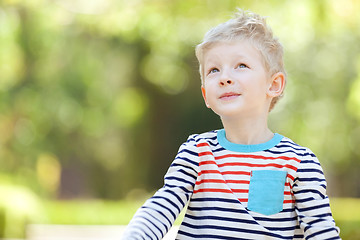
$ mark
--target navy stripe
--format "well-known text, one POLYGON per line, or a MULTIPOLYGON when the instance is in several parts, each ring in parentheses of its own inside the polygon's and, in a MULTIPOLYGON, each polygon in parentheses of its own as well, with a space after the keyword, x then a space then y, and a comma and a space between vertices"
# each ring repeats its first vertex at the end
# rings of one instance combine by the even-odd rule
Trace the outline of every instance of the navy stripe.
MULTIPOLYGON (((163 224, 164 228, 165 227, 167 233, 169 231, 169 227, 167 227, 172 225, 172 221, 166 217, 166 215, 161 212, 160 211, 155 209, 156 213, 157 212, 165 218, 168 222, 168 224, 163 224)), ((170 210, 169 212, 173 215, 173 214, 170 210)), ((176 217, 176 215, 174 218, 175 221, 176 217)), ((158 205, 162 206, 159 204, 158 204, 158 205)))
POLYGON ((264 221, 279 222, 285 222, 296 221, 298 219, 296 215, 295 217, 287 218, 273 218, 259 217, 255 217, 253 218, 257 221, 264 221))
POLYGON ((236 218, 223 217, 211 216, 194 216, 186 214, 185 217, 190 218, 188 219, 199 220, 217 220, 227 222, 232 222, 245 223, 257 225, 257 222, 253 220, 240 219, 236 218))
POLYGON ((331 229, 325 229, 321 231, 314 233, 306 237, 306 239, 310 239, 318 235, 332 231, 336 230, 333 228, 329 228, 331 229))
POLYGON ((339 240, 341 238, 339 237, 334 237, 330 238, 325 239, 327 240, 339 240))
POLYGON ((291 208, 283 209, 281 212, 281 213, 286 212, 293 212, 294 210, 294 209, 292 206, 291 208))
MULTIPOLYGON (((322 218, 324 219, 327 220, 325 218, 329 217, 332 218, 332 217, 331 213, 326 213, 324 214, 314 215, 310 217, 315 218, 322 218)), ((304 223, 304 221, 302 219, 307 217, 303 215, 299 215, 299 217, 300 221, 299 219, 300 224, 304 223)), ((304 229, 305 232, 310 228, 314 227, 313 226, 306 224, 307 225, 304 229)), ((336 229, 332 227, 330 227, 333 229, 336 229)), ((328 222, 330 220, 328 219, 327 219, 328 222)), ((333 222, 332 220, 331 222, 333 222)))
POLYGON ((295 226, 292 226, 288 227, 264 227, 270 231, 293 231, 297 228, 295 226))
POLYGON ((225 236, 216 235, 202 234, 200 235, 196 234, 192 234, 188 232, 186 232, 179 230, 178 233, 180 235, 187 236, 196 239, 202 239, 200 238, 207 239, 218 239, 235 240, 248 240, 250 239, 238 238, 231 237, 225 236))
MULTIPOLYGON (((305 182, 326 182, 326 180, 322 178, 297 178, 298 181, 305 182)), ((296 187, 296 184, 295 185, 296 187)))
POLYGON ((196 184, 193 182, 191 182, 187 180, 177 177, 171 176, 167 177, 165 177, 165 180, 175 180, 189 185, 193 186, 196 184))
POLYGON ((314 215, 313 217, 317 218, 321 218, 332 217, 332 214, 330 213, 323 213, 325 214, 314 215))
POLYGON ((183 149, 179 151, 178 154, 179 155, 185 153, 190 154, 190 155, 198 157, 198 153, 196 152, 191 151, 187 149, 183 149))
MULTIPOLYGON (((158 203, 159 202, 154 202, 154 204, 159 206, 165 209, 171 214, 175 221, 176 217, 176 214, 170 209, 162 204, 158 203)), ((171 221, 162 213, 155 209, 152 210, 156 210, 154 211, 161 213, 161 215, 163 215, 168 221, 171 226, 171 221)), ((166 229, 169 229, 165 226, 167 225, 164 225, 166 229)))
MULTIPOLYGON (((299 149, 294 147, 290 145, 276 145, 278 146, 274 146, 274 148, 279 148, 277 149, 286 148, 291 148, 297 151, 306 151, 306 149, 299 149)), ((281 143, 283 143, 282 141, 281 143)))
MULTIPOLYGON (((145 217, 143 217, 143 219, 150 223, 152 225, 161 233, 161 230, 150 220, 145 217)), ((152 228, 149 227, 151 226, 145 225, 155 237, 156 235, 152 228)))
POLYGON ((300 235, 295 235, 294 238, 295 240, 296 238, 303 239, 304 237, 304 235, 302 234, 300 235))
POLYGON ((212 140, 213 141, 217 141, 217 135, 215 131, 214 132, 210 132, 214 134, 214 136, 212 137, 205 137, 207 138, 200 137, 195 140, 196 142, 205 141, 212 140))
MULTIPOLYGON (((185 168, 193 171, 196 175, 198 174, 196 170, 193 168, 192 167, 181 164, 180 164, 173 162, 175 163, 171 164, 170 168, 181 167, 181 168, 185 168)), ((182 160, 184 160, 183 158, 182 160)))
POLYGON ((214 201, 222 202, 231 203, 237 203, 238 205, 239 201, 238 200, 232 199, 216 198, 192 198, 191 201, 194 202, 199 202, 214 201))
MULTIPOLYGON (((196 146, 196 140, 195 137, 197 136, 192 136, 194 137, 188 138, 187 142, 186 140, 186 145, 187 144, 194 142, 195 144, 192 146, 196 146)), ((185 143, 183 144, 181 145, 185 145, 185 143)))
POLYGON ((327 220, 328 219, 324 219, 320 218, 321 219, 317 219, 309 222, 308 224, 311 225, 321 222, 326 222, 327 220))
POLYGON ((273 153, 271 154, 277 155, 281 155, 289 153, 292 153, 300 157, 311 156, 313 156, 313 154, 307 152, 303 153, 299 153, 292 150, 282 151, 266 150, 264 150, 264 152, 273 153))
MULTIPOLYGON (((200 139, 205 141, 203 142, 205 142, 212 146, 212 147, 216 147, 219 146, 218 142, 217 141, 213 142, 205 139, 200 139)), ((198 143, 200 142, 199 140, 198 143)))
POLYGON ((190 194, 193 192, 187 189, 183 186, 172 185, 170 184, 165 184, 164 187, 167 188, 179 188, 185 192, 186 193, 190 194))
POLYGON ((310 169, 298 169, 297 172, 301 172, 312 173, 318 173, 323 174, 323 172, 322 171, 318 169, 312 169, 314 168, 310 169))
POLYGON ((197 178, 197 176, 195 176, 189 173, 183 169, 181 169, 177 171, 180 172, 185 175, 190 177, 194 180, 194 184, 191 185, 194 185, 197 178))
MULTIPOLYGON (((247 214, 248 212, 247 210, 237 209, 232 208, 216 207, 194 207, 188 206, 187 210, 188 209, 190 211, 199 211, 197 212, 206 211, 210 211, 229 212, 243 214, 247 214)), ((278 218, 278 219, 262 217, 254 217, 255 220, 262 221, 270 221, 281 222, 292 221, 297 220, 297 217, 287 218, 278 218)), ((294 208, 289 208, 291 209, 285 209, 282 211, 280 212, 293 212, 294 210, 294 208)))
POLYGON ((316 161, 312 160, 303 160, 299 163, 302 164, 315 164, 319 166, 320 166, 320 163, 316 161))
POLYGON ((289 139, 283 138, 285 139, 281 142, 283 143, 287 143, 298 147, 303 147, 299 145, 293 141, 289 139))
POLYGON ((314 198, 312 197, 307 197, 309 198, 299 199, 298 198, 294 201, 296 201, 296 203, 302 203, 314 200, 314 198))
MULTIPOLYGON (((198 161, 195 161, 191 160, 188 158, 184 156, 177 155, 175 159, 174 163, 176 163, 176 160, 182 160, 188 163, 190 163, 190 164, 195 166, 199 166, 198 163, 198 161)), ((198 158, 198 155, 197 156, 198 158)))
POLYGON ((261 231, 257 230, 248 229, 238 228, 229 227, 214 225, 194 225, 184 222, 183 221, 182 225, 194 229, 213 229, 226 231, 231 232, 242 232, 251 234, 255 234, 263 236, 267 236, 276 237, 280 239, 292 239, 292 235, 291 237, 287 237, 279 235, 274 233, 261 231))
MULTIPOLYGON (((158 219, 153 216, 149 213, 147 214, 154 220, 152 221, 149 219, 145 217, 143 218, 146 220, 150 222, 159 232, 162 237, 164 236, 163 232, 161 230, 155 223, 155 221, 159 222, 159 224, 163 225, 165 228, 167 233, 168 229, 168 228, 165 223, 162 222, 158 219)), ((157 235, 154 233, 153 231, 154 235, 157 235)))
POLYGON ((316 205, 311 207, 303 208, 298 208, 298 210, 300 210, 302 212, 309 211, 321 208, 326 208, 330 207, 329 204, 324 204, 322 205, 316 205))
MULTIPOLYGON (((169 193, 175 197, 175 199, 176 197, 178 201, 182 204, 182 208, 187 204, 184 202, 183 201, 179 196, 172 191, 171 191, 167 189, 165 189, 165 192, 169 193)), ((180 213, 180 210, 178 207, 179 211, 180 213)), ((188 198, 187 199, 188 201, 188 198)))
POLYGON ((215 211, 226 212, 230 212, 242 214, 247 213, 247 211, 245 210, 236 209, 232 208, 214 207, 194 207, 188 206, 188 208, 187 209, 191 211, 215 211))
POLYGON ((319 191, 312 189, 303 189, 305 190, 301 190, 293 193, 296 195, 304 193, 314 193, 318 195, 323 199, 326 197, 319 191))
MULTIPOLYGON (((178 210, 179 213, 181 210, 178 206, 169 199, 161 196, 154 196, 150 199, 163 199, 169 203, 178 210)), ((156 201, 151 201, 154 202, 156 201)))
POLYGON ((220 148, 212 150, 213 153, 217 153, 222 151, 226 151, 227 150, 221 147, 220 148))

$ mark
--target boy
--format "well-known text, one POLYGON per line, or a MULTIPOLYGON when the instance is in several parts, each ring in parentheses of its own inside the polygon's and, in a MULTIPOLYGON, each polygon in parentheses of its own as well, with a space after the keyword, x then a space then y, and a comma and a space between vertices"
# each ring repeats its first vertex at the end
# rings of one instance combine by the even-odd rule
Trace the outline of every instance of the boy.
POLYGON ((167 232, 182 209, 188 204, 186 214, 178 232, 177 239, 322 239, 339 239, 339 231, 333 220, 326 191, 326 183, 322 169, 315 155, 308 149, 298 145, 288 138, 272 133, 267 124, 268 114, 282 94, 287 80, 283 64, 283 50, 281 45, 273 35, 264 18, 256 14, 239 10, 235 18, 212 29, 205 36, 203 42, 196 47, 196 55, 200 65, 201 87, 206 106, 220 116, 224 129, 191 136, 180 148, 176 157, 165 176, 165 185, 139 209, 128 226, 123 239, 161 239, 167 232))

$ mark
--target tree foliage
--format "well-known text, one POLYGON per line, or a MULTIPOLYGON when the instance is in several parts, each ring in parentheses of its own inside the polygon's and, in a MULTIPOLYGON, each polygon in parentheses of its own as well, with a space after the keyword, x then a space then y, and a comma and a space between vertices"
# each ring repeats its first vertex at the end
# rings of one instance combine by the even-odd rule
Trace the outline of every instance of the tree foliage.
POLYGON ((136 187, 152 191, 162 185, 162 177, 174 157, 179 146, 190 134, 221 128, 220 120, 204 106, 201 96, 197 62, 194 55, 194 48, 209 28, 228 19, 238 6, 268 16, 268 22, 285 47, 288 82, 285 95, 271 114, 270 124, 274 130, 312 149, 319 157, 330 183, 330 193, 340 196, 360 196, 358 173, 360 169, 360 52, 359 48, 360 26, 359 4, 356 0, 334 1, 295 1, 175 0, 135 1, 95 0, 88 1, 2 0, 0 4, 0 182, 13 182, 27 186, 42 196, 66 198, 82 197, 115 198, 123 197, 136 187))

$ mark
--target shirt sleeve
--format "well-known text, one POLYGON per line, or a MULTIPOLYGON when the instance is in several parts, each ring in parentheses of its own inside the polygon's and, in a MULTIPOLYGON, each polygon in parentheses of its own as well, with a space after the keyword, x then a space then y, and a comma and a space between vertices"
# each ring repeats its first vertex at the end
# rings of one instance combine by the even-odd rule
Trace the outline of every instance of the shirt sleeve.
POLYGON ((326 186, 327 186, 324 174, 319 162, 315 155, 311 152, 308 152, 305 158, 301 161, 297 170, 297 176, 294 181, 293 190, 295 198, 295 207, 300 225, 304 232, 305 239, 309 240, 322 239, 320 240, 331 239, 340 239, 339 234, 339 228, 335 226, 335 222, 332 215, 328 196, 326 194, 326 186))
POLYGON ((186 205, 192 195, 198 172, 198 156, 196 144, 194 137, 190 136, 186 143, 182 144, 174 160, 164 178, 164 186, 154 194, 154 196, 147 200, 143 206, 137 211, 124 232, 122 239, 130 240, 145 239, 162 239, 170 229, 179 214, 186 205))

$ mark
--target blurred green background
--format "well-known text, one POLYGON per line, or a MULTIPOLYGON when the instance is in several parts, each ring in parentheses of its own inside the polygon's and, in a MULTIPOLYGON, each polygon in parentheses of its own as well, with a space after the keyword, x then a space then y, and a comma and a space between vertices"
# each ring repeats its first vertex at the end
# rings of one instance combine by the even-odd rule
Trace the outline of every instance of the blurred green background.
POLYGON ((142 201, 162 185, 164 175, 182 142, 190 135, 222 127, 218 117, 205 107, 201 95, 197 61, 194 55, 194 46, 200 42, 205 32, 211 27, 229 19, 238 6, 269 17, 268 22, 285 47, 285 62, 289 77, 285 95, 270 115, 270 125, 272 129, 313 150, 320 159, 326 175, 335 219, 342 229, 342 239, 360 239, 360 177, 360 2, 356 0, 282 1, 186 0, 0 0, 0 237, 24 237, 26 223, 107 224, 126 224, 142 201))

